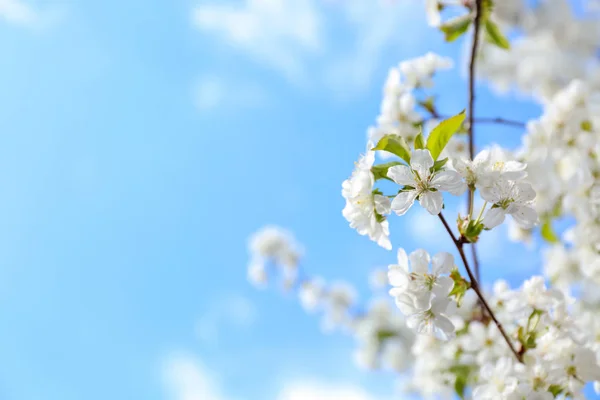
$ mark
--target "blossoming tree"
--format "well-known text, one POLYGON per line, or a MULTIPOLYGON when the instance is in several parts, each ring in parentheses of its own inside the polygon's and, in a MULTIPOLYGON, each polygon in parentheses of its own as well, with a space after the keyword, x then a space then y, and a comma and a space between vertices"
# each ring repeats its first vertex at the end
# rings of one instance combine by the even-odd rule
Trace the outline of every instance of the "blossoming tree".
POLYGON ((251 238, 248 277, 255 284, 264 286, 274 273, 280 273, 288 286, 297 289, 301 303, 308 310, 321 310, 325 328, 342 326, 355 335, 359 345, 356 358, 360 365, 391 369, 411 377, 407 389, 426 397, 453 397, 481 399, 532 399, 583 398, 583 388, 590 383, 600 395, 600 296, 596 295, 600 282, 600 56, 600 21, 564 0, 545 0, 532 5, 526 0, 425 0, 429 24, 443 33, 448 42, 470 34, 468 58, 468 102, 456 116, 442 116, 432 97, 423 97, 423 89, 431 89, 436 72, 452 67, 451 61, 434 54, 404 61, 391 70, 384 87, 380 114, 368 132, 367 146, 341 190, 346 203, 342 213, 352 228, 387 250, 391 250, 389 215, 403 216, 411 207, 422 207, 443 225, 459 259, 446 252, 430 255, 426 249, 396 249, 397 260, 384 275, 373 275, 374 282, 390 286, 390 301, 375 301, 358 313, 349 311, 355 304, 355 290, 348 284, 328 284, 317 278, 297 278, 302 251, 291 234, 277 227, 265 227, 251 238), (511 289, 505 281, 494 282, 493 289, 485 292, 480 283, 477 244, 480 236, 504 223, 510 223, 512 237, 525 241, 534 235, 547 241, 543 276, 532 276, 519 287, 511 289), (545 109, 540 117, 525 124, 505 117, 479 118, 475 111, 475 74, 501 91, 515 88, 537 100, 545 109), (521 147, 515 153, 494 145, 476 152, 474 141, 477 126, 486 122, 524 130, 521 147), (468 208, 458 215, 448 215, 443 203, 448 196, 466 196, 468 208), (572 225, 560 236, 553 229, 553 220, 564 216, 572 225))

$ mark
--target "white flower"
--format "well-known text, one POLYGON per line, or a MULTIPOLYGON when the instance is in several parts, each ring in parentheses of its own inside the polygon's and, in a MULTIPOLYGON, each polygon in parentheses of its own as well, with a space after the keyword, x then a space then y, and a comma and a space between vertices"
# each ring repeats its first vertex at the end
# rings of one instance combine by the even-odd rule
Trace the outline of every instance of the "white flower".
POLYGON ((435 336, 441 339, 446 340, 453 336, 455 328, 452 322, 445 314, 451 299, 447 297, 432 297, 429 309, 423 310, 417 305, 411 309, 410 303, 406 303, 403 310, 407 318, 407 326, 412 329, 421 334, 435 336))
POLYGON ((493 324, 485 325, 477 321, 473 321, 469 324, 467 334, 461 337, 461 343, 464 350, 468 352, 475 353, 475 357, 478 363, 483 364, 496 359, 506 351, 506 344, 501 336, 497 327, 493 324))
POLYGON ((398 264, 389 266, 388 276, 390 283, 393 287, 389 293, 394 297, 397 306, 403 314, 407 316, 407 324, 409 328, 414 329, 419 333, 432 335, 444 339, 451 337, 455 328, 446 313, 450 300, 447 296, 453 288, 452 278, 440 275, 449 273, 454 265, 453 256, 447 253, 440 253, 435 255, 432 260, 427 252, 423 250, 418 250, 410 254, 410 264, 412 271, 409 267, 409 258, 403 249, 398 249, 398 264), (431 260, 432 270, 428 269, 431 260))
POLYGON ((525 170, 527 166, 525 164, 509 159, 508 153, 496 145, 488 149, 483 150, 475 156, 474 160, 463 158, 453 160, 453 167, 465 180, 468 185, 472 186, 483 187, 492 185, 496 180, 501 178, 514 181, 525 178, 527 174, 525 170))
POLYGON ((437 295, 442 296, 447 296, 453 288, 453 280, 449 277, 440 275, 450 273, 454 265, 454 260, 452 255, 444 252, 436 254, 432 260, 428 253, 424 250, 420 249, 412 252, 408 258, 403 248, 398 249, 398 264, 389 266, 388 276, 390 284, 395 287, 389 291, 392 296, 410 291, 419 294, 427 292, 433 292, 437 295), (432 265, 431 272, 429 270, 430 261, 432 265), (409 267, 409 258, 410 262, 411 269, 409 267))
POLYGON ((249 249, 254 259, 270 260, 279 265, 292 268, 296 266, 301 255, 300 247, 291 233, 277 226, 265 226, 251 236, 249 243, 249 249))
POLYGON ((498 400, 507 399, 517 390, 518 380, 514 375, 513 366, 511 359, 504 357, 498 360, 495 365, 489 363, 484 365, 480 372, 480 379, 482 384, 474 388, 473 393, 473 399, 480 400, 498 400))
POLYGON ((519 225, 527 229, 533 227, 538 221, 537 213, 531 205, 536 196, 535 192, 530 184, 522 182, 517 183, 503 179, 497 179, 491 187, 481 188, 481 197, 485 200, 493 204, 492 208, 487 211, 482 221, 486 228, 491 229, 499 225, 504 221, 506 214, 510 214, 519 225))
POLYGON ((443 199, 441 191, 447 191, 455 195, 461 195, 466 189, 466 185, 457 172, 449 170, 431 171, 434 165, 434 161, 429 150, 414 150, 412 153, 410 167, 402 165, 392 166, 388 171, 388 177, 398 184, 406 188, 396 196, 391 204, 391 209, 399 215, 405 214, 413 204, 417 198, 422 206, 427 209, 430 214, 435 215, 439 214, 443 206, 443 199))
POLYGON ((389 238, 389 226, 388 222, 383 216, 390 213, 390 202, 387 197, 373 193, 374 177, 371 171, 374 161, 374 152, 369 150, 374 146, 369 142, 367 152, 359 160, 351 177, 342 183, 342 195, 346 200, 346 204, 342 214, 350 223, 351 227, 357 230, 360 235, 367 235, 381 246, 389 250, 392 248, 389 238))
POLYGON ((429 26, 436 27, 440 26, 441 22, 441 17, 438 5, 438 0, 425 0, 426 13, 429 26))
POLYGON ((599 366, 594 352, 589 349, 581 347, 577 347, 571 356, 571 363, 566 367, 567 374, 577 378, 586 382, 600 380, 600 366, 599 366))
POLYGON ((265 266, 263 262, 259 260, 252 260, 248 267, 247 275, 249 282, 258 287, 264 287, 268 281, 268 277, 265 266))
POLYGON ((539 276, 534 276, 524 282, 520 290, 516 290, 506 294, 507 302, 506 306, 508 311, 516 317, 522 316, 527 317, 535 310, 544 311, 548 311, 560 301, 563 299, 563 295, 555 289, 548 289, 545 284, 543 277, 539 276))
POLYGON ((303 282, 300 286, 298 296, 299 294, 300 302, 304 309, 310 312, 315 311, 319 306, 323 300, 325 296, 325 287, 323 280, 318 278, 303 282))

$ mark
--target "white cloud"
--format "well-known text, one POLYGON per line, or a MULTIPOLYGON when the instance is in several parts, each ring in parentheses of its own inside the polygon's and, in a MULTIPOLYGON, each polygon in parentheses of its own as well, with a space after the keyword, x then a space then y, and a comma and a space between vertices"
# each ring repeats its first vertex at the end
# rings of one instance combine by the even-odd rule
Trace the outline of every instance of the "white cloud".
POLYGON ((230 295, 216 302, 213 307, 201 316, 196 325, 196 332, 200 340, 208 345, 216 345, 222 329, 227 329, 236 328, 236 331, 249 328, 257 319, 258 313, 253 302, 247 298, 239 295, 230 295))
POLYGON ((0 0, 0 17, 11 23, 22 25, 34 25, 37 21, 39 17, 36 11, 29 5, 19 0, 0 0))
POLYGON ((204 76, 197 80, 194 91, 194 100, 197 108, 203 111, 213 111, 220 108, 256 108, 264 105, 267 101, 267 96, 265 91, 259 85, 252 83, 228 81, 218 76, 215 75, 211 76, 204 76))
POLYGON ((424 16, 421 1, 359 0, 246 0, 240 5, 200 5, 194 10, 193 17, 195 25, 206 34, 214 35, 238 51, 244 52, 267 67, 277 71, 294 84, 321 86, 325 84, 337 94, 343 95, 356 93, 369 87, 373 75, 380 66, 386 52, 396 44, 408 45, 415 42, 414 37, 418 32, 406 35, 407 25, 418 16, 424 16))
POLYGON ((201 30, 213 33, 222 37, 229 44, 247 52, 256 58, 282 73, 289 79, 299 79, 303 73, 301 62, 298 58, 298 53, 312 53, 318 51, 320 47, 320 18, 313 0, 247 0, 245 5, 239 6, 217 4, 197 6, 193 13, 193 19, 196 26, 201 30))
POLYGON ((163 367, 163 378, 168 394, 168 400, 227 400, 220 393, 216 382, 207 369, 199 360, 188 354, 183 353, 168 357, 163 367))
POLYGON ((344 4, 346 12, 346 18, 354 33, 351 50, 345 54, 340 55, 339 59, 331 62, 326 68, 326 80, 333 86, 339 88, 346 86, 353 91, 359 92, 368 88, 374 74, 382 61, 384 52, 395 44, 414 42, 414 39, 405 40, 410 37, 400 27, 406 28, 407 22, 416 15, 423 14, 422 6, 419 2, 403 1, 394 2, 387 0, 366 1, 362 0, 351 0, 344 4))
POLYGON ((350 384, 344 385, 330 385, 314 382, 299 382, 286 385, 276 400, 376 400, 361 388, 355 386, 350 384))
POLYGON ((0 0, 0 20, 4 20, 12 24, 37 29, 45 29, 53 26, 64 18, 66 9, 63 5, 59 6, 46 7, 42 9, 32 6, 31 2, 20 0, 0 0))
MULTIPOLYGON (((223 394, 215 377, 200 359, 186 353, 181 353, 170 356, 165 360, 162 371, 164 384, 167 390, 169 400, 234 400, 223 394)), ((308 380, 306 381, 298 381, 285 384, 275 400, 377 400, 361 388, 351 384, 326 384, 308 380)))

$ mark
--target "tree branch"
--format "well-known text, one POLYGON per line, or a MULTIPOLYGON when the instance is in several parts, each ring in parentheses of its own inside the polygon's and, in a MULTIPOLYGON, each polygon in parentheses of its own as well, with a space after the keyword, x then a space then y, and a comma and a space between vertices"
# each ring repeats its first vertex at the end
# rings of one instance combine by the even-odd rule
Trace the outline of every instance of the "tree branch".
MULTIPOLYGON (((477 52, 479 44, 480 31, 482 11, 482 0, 475 0, 473 13, 475 13, 474 22, 474 30, 472 46, 470 55, 469 72, 469 108, 468 119, 469 123, 468 128, 469 153, 471 161, 474 159, 475 145, 474 117, 475 109, 475 85, 476 63, 477 52)), ((480 278, 480 273, 475 244, 472 244, 472 252, 475 268, 475 274, 478 280, 480 278)), ((472 210, 473 206, 473 197, 469 192, 468 199, 468 210, 472 210)))
POLYGON ((506 333, 501 323, 497 319, 482 293, 477 280, 472 272, 467 259, 465 255, 463 246, 465 242, 462 237, 456 238, 449 225, 441 213, 440 212, 439 217, 454 243, 459 253, 471 282, 471 287, 478 297, 481 303, 490 317, 496 325, 510 349, 519 362, 522 362, 522 354, 516 350, 510 339, 506 333))

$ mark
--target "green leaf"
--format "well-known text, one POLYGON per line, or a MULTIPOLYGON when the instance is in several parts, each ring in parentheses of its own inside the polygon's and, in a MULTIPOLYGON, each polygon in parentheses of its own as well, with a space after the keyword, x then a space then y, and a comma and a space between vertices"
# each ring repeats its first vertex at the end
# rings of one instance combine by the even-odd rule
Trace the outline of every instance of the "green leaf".
POLYGON ((457 395, 461 400, 465 400, 465 391, 467 384, 466 380, 462 377, 457 377, 455 381, 454 388, 455 391, 457 395))
POLYGON ((471 374, 472 367, 468 365, 457 364, 450 367, 449 372, 456 376, 454 387, 456 393, 460 399, 465 399, 465 393, 470 374, 471 374))
POLYGON ((436 160, 439 156, 451 138, 458 130, 461 126, 465 118, 465 111, 463 110, 462 112, 448 119, 443 121, 431 131, 427 141, 427 149, 429 149, 434 160, 436 160))
POLYGON ((391 134, 389 135, 385 135, 372 150, 382 150, 387 151, 394 154, 398 156, 409 164, 410 164, 410 149, 404 138, 400 136, 391 134))
POLYGON ((510 49, 510 43, 504 35, 496 23, 489 19, 487 19, 485 23, 486 39, 491 43, 501 48, 506 50, 510 49))
POLYGON ((560 240, 554 231, 552 225, 551 221, 549 218, 545 218, 543 222, 541 229, 541 235, 543 239, 550 243, 558 243, 560 240))
POLYGON ((460 16, 452 19, 446 22, 440 26, 440 30, 445 34, 445 40, 448 42, 452 42, 461 36, 466 32, 473 21, 473 17, 470 13, 466 15, 460 16))
POLYGON ((425 147, 425 140, 423 136, 422 132, 419 132, 414 141, 414 145, 415 149, 424 149, 425 147))
POLYGON ((455 296, 458 307, 462 306, 462 301, 464 297, 467 290, 471 287, 470 283, 463 278, 460 274, 457 268, 454 268, 450 274, 450 278, 454 281, 454 285, 451 292, 450 291, 449 296, 455 296))
POLYGON ((448 158, 443 158, 445 159, 435 161, 433 168, 433 172, 439 171, 447 162, 448 160, 448 158))
POLYGON ((371 168, 371 170, 374 176, 375 181, 382 179, 386 179, 391 180, 387 177, 387 173, 390 167, 398 165, 403 165, 401 162, 397 161, 394 161, 383 164, 376 165, 371 168))
POLYGON ((558 385, 550 385, 548 389, 548 390, 555 398, 561 394, 565 389, 562 387, 558 385))

